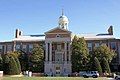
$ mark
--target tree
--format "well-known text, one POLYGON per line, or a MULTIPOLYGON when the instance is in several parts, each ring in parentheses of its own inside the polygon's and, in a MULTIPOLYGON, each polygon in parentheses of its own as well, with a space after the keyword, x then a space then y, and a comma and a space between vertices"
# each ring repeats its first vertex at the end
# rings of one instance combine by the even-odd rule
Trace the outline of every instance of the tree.
POLYGON ((9 62, 10 60, 7 54, 3 54, 5 55, 2 55, 3 61, 3 65, 4 67, 3 68, 4 74, 9 74, 9 62))
POLYGON ((17 54, 14 52, 9 52, 11 53, 3 54, 3 67, 4 65, 3 69, 5 74, 16 75, 16 74, 20 74, 21 73, 21 69, 20 62, 19 62, 17 54))
POLYGON ((21 66, 21 71, 24 71, 29 70, 29 54, 28 54, 25 52, 21 50, 19 55, 18 58, 20 62, 21 66))
POLYGON ((3 60, 1 56, 1 53, 0 56, 0 71, 4 70, 3 69, 3 60))
POLYGON ((72 43, 72 68, 73 72, 78 72, 82 70, 86 70, 87 69, 88 57, 88 51, 86 43, 84 39, 85 38, 79 38, 76 36, 74 36, 72 43))
POLYGON ((95 56, 94 61, 93 67, 95 67, 95 70, 99 72, 101 75, 102 71, 102 69, 99 61, 95 56))
POLYGON ((34 72, 43 72, 44 68, 44 51, 42 46, 37 44, 35 45, 34 46, 34 47, 32 51, 32 53, 29 58, 31 66, 30 64, 30 70, 34 72))
POLYGON ((11 52, 7 55, 10 57, 13 57, 15 59, 17 66, 18 69, 18 73, 21 73, 21 67, 20 62, 18 58, 18 57, 20 53, 15 51, 16 52, 11 52))
POLYGON ((14 56, 13 58, 12 56, 8 58, 10 59, 9 66, 9 70, 10 68, 9 73, 11 75, 15 75, 20 74, 19 71, 17 64, 14 58, 14 56))
POLYGON ((103 71, 109 73, 110 75, 111 72, 109 64, 105 57, 104 57, 102 61, 102 65, 104 65, 102 67, 103 71))
POLYGON ((102 60, 104 56, 109 63, 110 63, 114 56, 115 58, 116 54, 115 51, 110 49, 110 48, 105 45, 102 45, 96 48, 94 48, 93 52, 93 56, 98 58, 99 61, 103 61, 102 60))

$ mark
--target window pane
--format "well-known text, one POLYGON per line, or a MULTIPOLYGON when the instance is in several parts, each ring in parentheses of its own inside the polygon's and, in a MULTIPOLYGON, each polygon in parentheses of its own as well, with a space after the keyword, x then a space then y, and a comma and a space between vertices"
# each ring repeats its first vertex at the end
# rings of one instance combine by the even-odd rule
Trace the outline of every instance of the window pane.
POLYGON ((100 44, 99 43, 95 43, 95 47, 99 47, 100 44))
POLYGON ((92 43, 88 43, 88 45, 87 43, 89 51, 92 51, 92 43))
POLYGON ((115 42, 111 42, 111 49, 116 50, 116 43, 115 42))
POLYGON ((33 48, 33 45, 31 43, 29 46, 29 52, 32 52, 33 48))
POLYGON ((27 50, 27 45, 23 45, 22 48, 22 49, 25 53, 27 50))
POLYGON ((0 54, 2 51, 2 45, 0 45, 0 54))
POLYGON ((7 45, 7 49, 8 53, 10 51, 12 51, 12 45, 7 45))
POLYGON ((20 50, 20 45, 16 45, 16 49, 17 51, 20 50))

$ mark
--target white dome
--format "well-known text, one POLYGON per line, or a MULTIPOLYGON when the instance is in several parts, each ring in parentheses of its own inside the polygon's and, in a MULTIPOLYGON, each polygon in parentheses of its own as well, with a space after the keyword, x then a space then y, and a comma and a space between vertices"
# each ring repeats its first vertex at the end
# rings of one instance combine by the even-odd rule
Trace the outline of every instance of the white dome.
POLYGON ((68 29, 68 25, 69 21, 67 17, 63 14, 63 10, 62 12, 62 14, 59 18, 59 22, 58 20, 59 26, 59 27, 64 29, 68 29))
POLYGON ((63 15, 59 17, 59 23, 65 23, 63 22, 68 23, 69 23, 68 18, 65 16, 63 15))

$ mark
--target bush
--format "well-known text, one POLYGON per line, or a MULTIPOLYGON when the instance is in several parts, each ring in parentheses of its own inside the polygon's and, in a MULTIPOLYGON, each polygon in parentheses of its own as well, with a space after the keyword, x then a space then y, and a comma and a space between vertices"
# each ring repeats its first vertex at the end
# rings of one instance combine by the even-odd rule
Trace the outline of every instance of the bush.
POLYGON ((3 65, 4 67, 3 68, 4 74, 9 74, 9 63, 10 59, 9 59, 8 55, 5 54, 2 56, 3 60, 3 65))
POLYGON ((9 74, 12 75, 16 75, 20 74, 17 64, 14 58, 14 56, 13 58, 12 56, 8 58, 10 59, 9 66, 9 74))
POLYGON ((3 60, 0 54, 0 71, 4 70, 3 69, 3 60))
POLYGON ((21 73, 21 69, 20 60, 19 62, 18 58, 15 58, 16 63, 18 68, 19 73, 21 73))

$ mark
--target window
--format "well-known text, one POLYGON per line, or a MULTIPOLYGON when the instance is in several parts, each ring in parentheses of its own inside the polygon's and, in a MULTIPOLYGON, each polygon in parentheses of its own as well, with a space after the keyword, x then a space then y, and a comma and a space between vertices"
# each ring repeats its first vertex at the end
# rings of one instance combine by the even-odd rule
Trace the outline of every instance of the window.
POLYGON ((0 54, 2 51, 2 45, 0 45, 0 54))
POLYGON ((116 43, 115 42, 111 42, 111 49, 116 50, 116 43))
POLYGON ((33 45, 31 44, 29 44, 29 52, 32 52, 33 48, 33 45))
POLYGON ((92 43, 88 43, 88 45, 87 43, 89 51, 92 51, 92 43))
POLYGON ((61 49, 61 44, 57 44, 57 50, 60 51, 61 49))
POLYGON ((22 48, 22 49, 25 53, 27 50, 27 45, 23 45, 22 48))
POLYGON ((7 45, 7 50, 8 52, 12 51, 12 45, 7 45))
POLYGON ((95 43, 95 47, 99 47, 100 44, 99 43, 95 43))
POLYGON ((100 45, 107 45, 107 43, 103 43, 100 45))
POLYGON ((64 72, 66 72, 66 68, 64 68, 64 72))
POLYGON ((60 70, 60 67, 56 67, 56 70, 60 70))
POLYGON ((17 44, 16 47, 16 51, 20 50, 20 45, 17 44))

